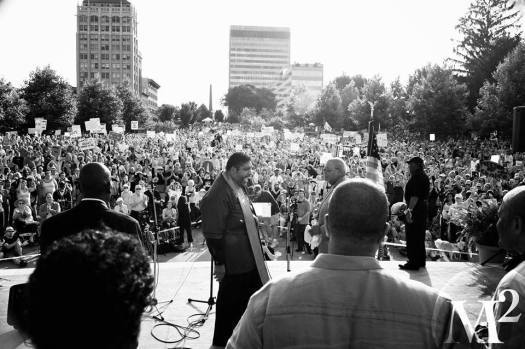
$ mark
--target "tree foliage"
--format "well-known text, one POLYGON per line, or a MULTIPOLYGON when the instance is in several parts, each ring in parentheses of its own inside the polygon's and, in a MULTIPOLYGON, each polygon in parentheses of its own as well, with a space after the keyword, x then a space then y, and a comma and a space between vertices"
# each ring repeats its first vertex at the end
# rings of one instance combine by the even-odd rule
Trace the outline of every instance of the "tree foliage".
POLYGON ((416 71, 409 79, 408 98, 407 104, 410 115, 410 126, 412 130, 429 133, 436 133, 444 135, 456 135, 464 129, 465 125, 466 107, 466 97, 467 93, 466 86, 458 83, 451 70, 435 65, 428 65, 423 68, 416 71))
POLYGON ((222 111, 222 110, 219 109, 215 111, 214 116, 214 120, 217 122, 223 122, 224 120, 224 115, 222 111))
POLYGON ((450 60, 454 63, 455 72, 459 74, 459 81, 466 83, 469 93, 468 104, 471 109, 475 106, 479 94, 479 90, 486 80, 493 82, 492 74, 498 65, 504 58, 520 42, 520 13, 516 6, 514 1, 504 0, 474 0, 465 15, 459 19, 459 23, 456 27, 461 36, 454 51, 456 57, 450 60))
POLYGON ((168 104, 163 104, 158 108, 157 112, 158 118, 160 122, 168 122, 173 121, 177 113, 177 109, 174 105, 168 104))
POLYGON ((241 85, 229 89, 223 100, 223 105, 228 106, 229 115, 240 115, 240 114, 244 108, 253 108, 258 113, 264 108, 271 110, 275 110, 277 103, 275 94, 270 90, 266 88, 258 88, 252 85, 241 85))
POLYGON ((374 119, 384 125, 388 121, 387 116, 389 104, 389 100, 385 86, 382 80, 379 76, 376 76, 371 79, 367 79, 361 91, 361 97, 353 99, 347 108, 353 125, 359 129, 367 128, 369 122, 371 118, 371 107, 374 106, 374 119))
POLYGON ((12 131, 20 128, 25 122, 25 115, 28 111, 28 109, 25 100, 21 99, 18 91, 9 83, 0 78, 0 132, 12 131))
POLYGON ((196 113, 196 121, 200 122, 205 119, 207 118, 211 118, 212 116, 211 112, 209 110, 206 106, 205 104, 201 104, 197 110, 196 113))
POLYGON ((468 120, 468 124, 471 129, 478 131, 483 135, 487 135, 491 132, 496 130, 500 133, 510 137, 512 130, 512 113, 515 106, 525 105, 525 44, 521 43, 514 49, 497 69, 494 74, 494 83, 486 82, 480 91, 480 97, 474 113, 468 120))
POLYGON ((144 126, 148 118, 149 114, 143 104, 142 100, 134 94, 134 93, 127 82, 125 82, 116 86, 116 93, 117 97, 121 100, 122 104, 122 110, 121 117, 123 122, 125 126, 125 130, 129 132, 131 129, 131 121, 138 121, 141 128, 144 126))
POLYGON ((331 83, 322 91, 321 95, 318 99, 312 115, 313 122, 321 127, 326 122, 333 128, 337 129, 342 127, 344 122, 344 114, 341 103, 341 99, 339 91, 334 83, 331 83))
POLYGON ((75 119, 75 123, 79 123, 84 129, 84 122, 89 120, 91 118, 100 118, 100 122, 104 123, 108 126, 121 120, 121 115, 123 107, 123 104, 121 100, 116 94, 113 89, 106 87, 97 81, 91 81, 84 85, 80 90, 78 94, 77 104, 78 112, 75 119))
POLYGON ((197 113, 197 104, 194 102, 187 102, 189 103, 185 103, 181 104, 180 113, 180 118, 182 126, 185 127, 195 122, 197 113))
POLYGON ((47 129, 51 130, 66 127, 71 125, 76 112, 75 101, 72 95, 72 89, 64 79, 48 66, 42 68, 38 68, 34 71, 30 73, 29 79, 25 81, 21 89, 21 97, 27 102, 28 110, 26 120, 28 124, 32 124, 35 118, 43 118, 47 120, 47 129))

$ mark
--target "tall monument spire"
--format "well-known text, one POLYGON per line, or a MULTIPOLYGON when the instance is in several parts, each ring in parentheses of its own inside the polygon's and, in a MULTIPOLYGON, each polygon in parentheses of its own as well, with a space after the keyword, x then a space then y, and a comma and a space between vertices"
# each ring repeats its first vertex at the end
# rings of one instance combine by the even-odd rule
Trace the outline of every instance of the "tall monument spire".
POLYGON ((213 110, 212 101, 212 84, 210 84, 209 93, 209 105, 208 110, 209 108, 210 114, 213 110))

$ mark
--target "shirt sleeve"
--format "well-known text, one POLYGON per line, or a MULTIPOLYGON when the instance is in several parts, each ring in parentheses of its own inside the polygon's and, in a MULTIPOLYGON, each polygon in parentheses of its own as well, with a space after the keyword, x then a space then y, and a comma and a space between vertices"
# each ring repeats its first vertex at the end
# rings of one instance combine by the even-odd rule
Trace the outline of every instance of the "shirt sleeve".
POLYGON ((261 290, 251 297, 246 310, 234 330, 226 346, 227 349, 248 348, 255 349, 263 347, 263 327, 265 319, 265 315, 268 302, 268 293, 261 290))

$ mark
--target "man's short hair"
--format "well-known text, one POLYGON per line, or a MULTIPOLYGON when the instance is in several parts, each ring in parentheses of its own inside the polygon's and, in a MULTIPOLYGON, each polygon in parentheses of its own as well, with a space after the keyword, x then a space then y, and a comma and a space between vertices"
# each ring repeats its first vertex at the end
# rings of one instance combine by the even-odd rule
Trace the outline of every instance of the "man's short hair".
POLYGON ((336 237, 347 238, 358 241, 374 242, 381 238, 384 234, 385 224, 388 218, 388 201, 384 192, 376 185, 371 181, 367 179, 351 179, 345 181, 336 187, 333 195, 330 200, 328 215, 329 231, 332 236, 336 237))
POLYGON ((233 154, 229 157, 229 158, 226 165, 226 170, 228 171, 233 167, 237 168, 237 169, 244 164, 251 161, 251 158, 246 154, 242 152, 237 152, 233 154))
POLYGON ((137 348, 141 317, 144 310, 151 302, 150 295, 153 289, 153 279, 147 257, 137 240, 127 235, 110 231, 104 232, 88 230, 54 242, 40 258, 36 268, 29 280, 29 325, 28 334, 37 349, 60 348, 137 348))

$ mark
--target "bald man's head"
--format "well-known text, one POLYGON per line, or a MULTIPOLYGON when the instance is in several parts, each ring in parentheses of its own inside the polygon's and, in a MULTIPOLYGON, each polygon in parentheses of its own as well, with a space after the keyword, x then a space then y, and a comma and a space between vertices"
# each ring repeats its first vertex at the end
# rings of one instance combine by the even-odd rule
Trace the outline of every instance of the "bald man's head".
POLYGON ((325 179, 332 185, 345 176, 346 172, 346 165, 344 161, 340 158, 333 158, 328 160, 326 164, 324 172, 325 174, 325 179))
POLYGON ((499 235, 499 243, 501 247, 507 250, 514 251, 521 253, 525 253, 525 186, 518 186, 507 193, 504 197, 498 212, 499 218, 497 224, 497 228, 499 235))
POLYGON ((109 199, 110 191, 110 177, 111 175, 109 169, 104 164, 97 162, 92 162, 83 166, 80 172, 79 179, 81 192, 84 197, 99 198, 105 200, 109 199))
POLYGON ((386 196, 381 189, 368 179, 350 179, 338 185, 330 201, 328 215, 328 228, 331 238, 335 240, 351 240, 356 242, 371 243, 376 243, 384 237, 387 219, 388 219, 388 201, 386 196))

